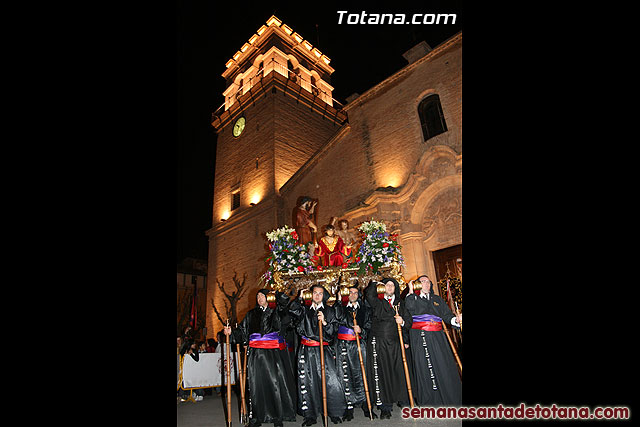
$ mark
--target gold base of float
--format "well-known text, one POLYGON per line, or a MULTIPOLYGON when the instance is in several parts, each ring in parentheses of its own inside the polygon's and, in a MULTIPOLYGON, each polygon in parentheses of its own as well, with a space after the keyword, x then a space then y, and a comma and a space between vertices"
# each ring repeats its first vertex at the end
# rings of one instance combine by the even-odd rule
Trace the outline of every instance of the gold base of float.
POLYGON ((391 277, 397 280, 400 285, 400 291, 404 290, 406 284, 401 272, 401 265, 397 262, 393 262, 388 266, 380 267, 376 273, 368 269, 363 275, 358 275, 359 267, 327 267, 322 270, 314 270, 308 273, 302 272, 286 272, 276 271, 273 275, 274 283, 270 289, 290 294, 297 294, 300 290, 307 289, 314 285, 321 285, 329 292, 331 296, 328 303, 333 304, 337 290, 341 286, 352 286, 357 279, 359 289, 363 290, 371 280, 378 281, 386 277, 391 277))

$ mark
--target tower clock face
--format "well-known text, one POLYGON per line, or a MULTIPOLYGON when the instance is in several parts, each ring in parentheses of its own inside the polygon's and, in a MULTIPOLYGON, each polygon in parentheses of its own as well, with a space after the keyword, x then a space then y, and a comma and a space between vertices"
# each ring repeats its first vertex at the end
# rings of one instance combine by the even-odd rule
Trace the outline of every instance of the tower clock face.
POLYGON ((234 125, 233 130, 233 136, 236 137, 240 136, 240 135, 243 131, 245 127, 246 120, 244 116, 239 118, 238 118, 234 125))

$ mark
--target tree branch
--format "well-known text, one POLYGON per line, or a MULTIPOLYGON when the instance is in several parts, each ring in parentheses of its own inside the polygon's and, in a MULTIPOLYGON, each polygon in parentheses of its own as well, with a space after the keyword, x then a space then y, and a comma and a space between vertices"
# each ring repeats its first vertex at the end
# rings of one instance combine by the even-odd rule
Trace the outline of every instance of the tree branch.
MULTIPOLYGON (((211 299, 211 303, 217 316, 220 321, 220 323, 224 324, 225 323, 216 306, 213 301, 213 299, 211 299)), ((225 304, 225 310, 227 313, 228 315, 228 310, 226 304, 226 302, 224 302, 225 304)))
POLYGON ((219 288, 222 292, 227 298, 231 298, 230 297, 226 292, 224 288, 224 284, 221 284, 217 278, 216 277, 216 281, 217 283, 219 288))

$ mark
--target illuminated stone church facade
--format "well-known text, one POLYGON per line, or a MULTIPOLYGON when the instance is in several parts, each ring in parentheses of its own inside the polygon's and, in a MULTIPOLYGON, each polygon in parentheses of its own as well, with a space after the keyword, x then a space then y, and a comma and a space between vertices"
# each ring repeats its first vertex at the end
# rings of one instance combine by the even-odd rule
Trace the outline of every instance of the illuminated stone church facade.
POLYGON ((318 199, 318 227, 327 224, 332 217, 348 220, 351 229, 372 218, 386 222, 389 231, 398 233, 406 265, 402 274, 408 281, 423 273, 436 280, 444 275, 445 266, 453 272, 462 256, 462 34, 458 33, 432 49, 423 42, 404 54, 408 65, 343 106, 332 97, 330 58, 273 15, 226 64, 224 103, 212 116, 212 125, 218 134, 216 159, 212 227, 207 233, 209 239, 207 299, 207 326, 209 331, 219 331, 221 325, 211 306, 212 299, 220 313, 224 313, 224 297, 218 288, 217 281, 224 284, 227 295, 235 291, 232 276, 246 274, 249 291, 236 307, 240 320, 255 303, 255 293, 268 256, 265 233, 284 225, 292 226, 292 211, 301 195, 318 199))

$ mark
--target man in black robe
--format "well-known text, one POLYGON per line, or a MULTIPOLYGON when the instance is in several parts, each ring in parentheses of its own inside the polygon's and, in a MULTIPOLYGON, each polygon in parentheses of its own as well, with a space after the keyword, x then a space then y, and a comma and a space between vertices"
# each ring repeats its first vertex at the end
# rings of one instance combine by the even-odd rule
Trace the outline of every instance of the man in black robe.
MULTIPOLYGON (((299 345, 299 338, 295 330, 296 326, 294 320, 288 309, 281 313, 281 322, 282 326, 281 333, 282 337, 284 337, 287 350, 290 360, 290 366, 293 368, 297 363, 296 350, 299 345)), ((294 374, 294 380, 295 378, 295 372, 294 374)))
POLYGON ((341 379, 336 372, 335 359, 335 354, 331 344, 336 337, 340 322, 334 307, 328 306, 329 292, 319 285, 311 287, 312 297, 312 304, 308 307, 301 303, 300 299, 294 299, 289 306, 290 311, 297 323, 296 330, 300 337, 301 345, 298 351, 298 404, 299 412, 304 418, 303 426, 315 425, 318 414, 323 418, 323 400, 322 395, 319 320, 322 324, 327 406, 328 415, 334 424, 340 423, 346 408, 345 397, 341 379))
MULTIPOLYGON (((335 302, 336 311, 343 312, 337 316, 341 319, 336 340, 336 367, 339 375, 343 380, 347 408, 343 417, 343 421, 353 420, 353 408, 359 407, 363 409, 365 417, 369 419, 369 411, 366 399, 362 372, 357 347, 356 332, 360 338, 360 345, 363 361, 366 367, 366 341, 371 324, 370 307, 365 305, 357 285, 349 286, 349 296, 346 304, 335 302), (356 325, 354 325, 353 313, 356 313, 356 325)), ((377 418, 376 413, 371 414, 377 418)))
POLYGON ((415 280, 421 282, 422 288, 418 295, 414 293, 413 282, 409 282, 409 292, 405 299, 405 307, 412 317, 412 328, 410 332, 410 338, 415 380, 412 386, 415 403, 420 406, 461 406, 461 382, 457 366, 441 322, 445 322, 454 328, 459 329, 462 319, 454 315, 443 299, 439 296, 434 294, 432 282, 424 275, 415 280))
POLYGON ((403 332, 403 340, 407 342, 404 334, 411 328, 411 316, 405 311, 404 302, 400 300, 400 291, 398 282, 391 278, 385 278, 381 280, 385 287, 384 298, 380 299, 376 291, 377 283, 372 281, 364 290, 365 300, 371 307, 371 326, 367 343, 367 379, 372 401, 381 411, 380 419, 390 419, 394 402, 403 403, 409 402, 408 391, 402 358, 401 347, 397 326, 401 325, 403 332), (398 316, 394 310, 397 305, 399 314, 398 316))
POLYGON ((296 403, 295 380, 290 360, 284 339, 280 333, 283 328, 281 318, 286 311, 289 300, 287 296, 280 292, 276 292, 276 307, 271 308, 267 302, 268 289, 261 289, 257 295, 257 304, 255 308, 249 311, 243 320, 232 333, 230 327, 225 327, 224 333, 231 336, 233 342, 248 345, 246 376, 246 394, 248 401, 249 426, 256 427, 264 423, 272 423, 276 426, 282 426, 284 421, 296 421, 296 403))

